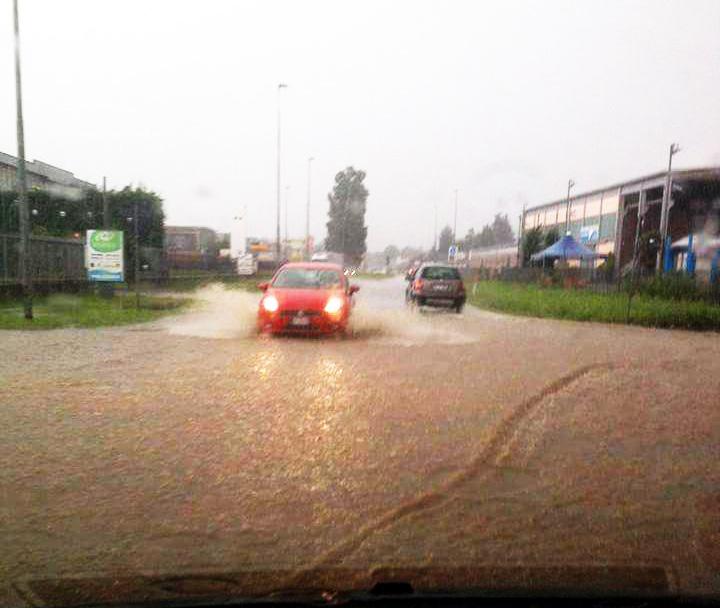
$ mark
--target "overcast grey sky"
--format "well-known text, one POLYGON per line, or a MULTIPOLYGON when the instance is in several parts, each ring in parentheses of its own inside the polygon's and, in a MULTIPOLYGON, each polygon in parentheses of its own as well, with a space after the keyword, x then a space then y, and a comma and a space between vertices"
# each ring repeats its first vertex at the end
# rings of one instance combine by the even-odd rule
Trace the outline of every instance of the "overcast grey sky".
MULTIPOLYGON (((454 189, 459 189, 458 233, 479 227, 498 211, 510 213, 514 226, 523 203, 534 204, 563 196, 569 176, 575 179, 577 192, 665 168, 670 141, 679 141, 684 151, 675 158, 679 167, 720 164, 720 7, 718 0, 665 2, 573 1, 513 2, 410 1, 50 0, 20 0, 27 155, 73 171, 79 177, 100 184, 105 173, 112 188, 139 182, 163 195, 169 223, 206 225, 223 231, 234 213, 247 204, 251 235, 273 236, 275 221, 276 84, 284 81, 284 182, 290 186, 290 234, 304 236, 307 156, 314 156, 312 231, 319 239, 325 237, 326 197, 336 172, 349 164, 367 171, 369 248, 376 251, 388 244, 431 246, 435 203, 441 225, 452 222, 454 189)), ((0 1, 0 67, 0 151, 16 154, 11 0, 0 1)))

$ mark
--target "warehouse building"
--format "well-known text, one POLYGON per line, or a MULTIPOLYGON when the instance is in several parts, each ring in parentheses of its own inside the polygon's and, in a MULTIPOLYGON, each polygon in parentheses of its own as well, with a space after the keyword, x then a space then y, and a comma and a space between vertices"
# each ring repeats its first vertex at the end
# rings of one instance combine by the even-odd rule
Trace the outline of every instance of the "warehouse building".
MULTIPOLYGON (((614 254, 616 261, 616 271, 622 273, 632 263, 636 239, 640 233, 660 232, 664 190, 668 175, 666 171, 648 175, 525 209, 521 219, 521 236, 528 230, 539 227, 544 231, 556 228, 561 236, 568 230, 579 241, 600 254, 614 254), (642 222, 638 231, 638 221, 642 222)), ((670 175, 671 193, 668 203, 668 242, 672 244, 668 264, 680 270, 687 259, 688 245, 696 247, 717 241, 720 223, 720 166, 686 170, 673 170, 670 175)), ((697 267, 698 271, 709 271, 715 250, 702 250, 697 267)))
MULTIPOLYGON (((94 189, 95 185, 86 181, 79 179, 71 172, 37 160, 25 162, 27 187, 31 190, 35 189, 48 191, 55 196, 61 197, 72 198, 85 190, 94 189)), ((0 190, 11 191, 17 189, 17 170, 18 158, 0 151, 0 190)))

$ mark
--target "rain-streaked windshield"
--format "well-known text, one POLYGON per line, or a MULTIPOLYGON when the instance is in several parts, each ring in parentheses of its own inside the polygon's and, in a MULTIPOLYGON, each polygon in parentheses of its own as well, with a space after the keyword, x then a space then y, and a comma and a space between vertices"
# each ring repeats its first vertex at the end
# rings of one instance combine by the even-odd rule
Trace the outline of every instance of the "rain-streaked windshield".
POLYGON ((202 603, 243 604, 248 596, 336 605, 382 599, 383 590, 423 603, 420 594, 453 593, 488 608, 496 597, 593 597, 604 607, 610 597, 720 596, 720 0, 0 0, 0 608, 100 608, 104 602, 155 608, 202 603))

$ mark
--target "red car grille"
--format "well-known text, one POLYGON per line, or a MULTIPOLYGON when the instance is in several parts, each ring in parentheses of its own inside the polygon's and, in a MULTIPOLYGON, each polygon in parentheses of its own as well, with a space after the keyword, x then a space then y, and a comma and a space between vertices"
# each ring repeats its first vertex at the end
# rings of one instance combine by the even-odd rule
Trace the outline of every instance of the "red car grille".
POLYGON ((294 317, 300 315, 302 312, 302 316, 308 317, 312 317, 320 315, 319 311, 293 310, 284 310, 280 313, 282 317, 294 317))

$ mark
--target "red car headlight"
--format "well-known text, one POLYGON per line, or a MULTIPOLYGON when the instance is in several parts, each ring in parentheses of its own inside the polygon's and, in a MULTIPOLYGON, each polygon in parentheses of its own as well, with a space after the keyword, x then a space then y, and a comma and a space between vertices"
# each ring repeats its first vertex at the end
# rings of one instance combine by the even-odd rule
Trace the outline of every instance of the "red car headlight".
POLYGON ((338 296, 331 296, 328 300, 324 308, 324 312, 331 314, 336 314, 340 312, 344 306, 344 302, 342 298, 338 296))
POLYGON ((264 310, 271 313, 277 311, 279 307, 279 303, 276 297, 272 295, 267 295, 262 301, 262 306, 264 310))

